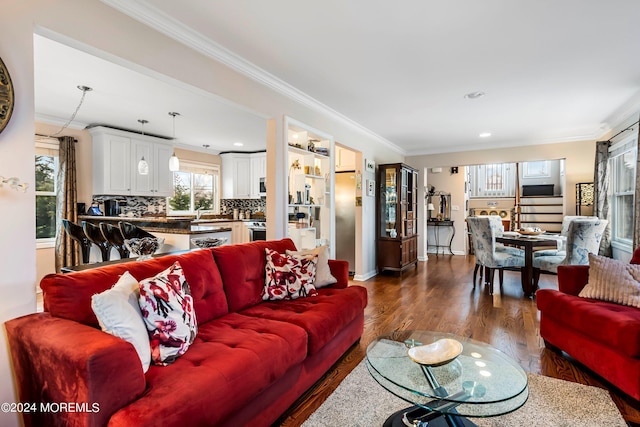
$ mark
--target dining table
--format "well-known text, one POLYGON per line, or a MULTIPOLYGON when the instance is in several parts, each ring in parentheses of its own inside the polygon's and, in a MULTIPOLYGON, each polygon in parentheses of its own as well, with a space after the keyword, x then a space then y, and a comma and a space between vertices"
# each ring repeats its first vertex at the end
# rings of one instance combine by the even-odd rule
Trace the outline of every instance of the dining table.
POLYGON ((524 249, 525 265, 521 269, 521 279, 522 289, 526 297, 532 297, 535 292, 533 280, 533 260, 534 248, 545 247, 557 247, 560 237, 556 235, 547 235, 543 234, 537 235, 525 235, 514 232, 509 234, 506 233, 502 236, 496 238, 496 242, 502 243, 506 245, 520 247, 524 249))

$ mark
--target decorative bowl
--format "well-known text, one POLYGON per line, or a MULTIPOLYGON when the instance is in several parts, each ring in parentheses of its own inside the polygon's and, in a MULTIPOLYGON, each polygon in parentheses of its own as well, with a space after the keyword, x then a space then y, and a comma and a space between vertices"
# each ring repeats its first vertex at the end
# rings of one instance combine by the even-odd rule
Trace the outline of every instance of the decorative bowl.
POLYGON ((460 355, 463 349, 462 344, 458 341, 453 339, 445 338, 446 339, 441 339, 431 344, 413 347, 408 350, 408 356, 415 362, 422 365, 433 366, 439 366, 450 362, 460 355))
POLYGON ((534 235, 539 235, 545 232, 545 230, 536 229, 532 230, 519 229, 518 232, 523 235, 531 235, 536 236, 534 235))
POLYGON ((206 237, 202 238, 192 238, 191 241, 193 244, 199 248, 211 248, 219 246, 227 242, 227 238, 219 238, 206 237))
POLYGON ((151 258, 151 255, 155 253, 162 245, 165 239, 161 239, 153 237, 144 237, 142 238, 137 238, 129 239, 125 240, 125 246, 129 249, 130 253, 137 256, 138 260, 143 260, 151 258))

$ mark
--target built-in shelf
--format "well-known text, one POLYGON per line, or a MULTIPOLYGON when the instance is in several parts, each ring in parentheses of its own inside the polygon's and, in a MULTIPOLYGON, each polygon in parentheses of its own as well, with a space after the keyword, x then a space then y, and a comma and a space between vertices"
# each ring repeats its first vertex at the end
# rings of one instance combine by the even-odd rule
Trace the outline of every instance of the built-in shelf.
POLYGON ((286 119, 287 157, 288 173, 287 180, 288 192, 287 208, 289 215, 296 214, 307 224, 311 225, 307 228, 297 228, 297 223, 289 222, 288 233, 298 249, 309 249, 324 244, 329 245, 331 255, 335 256, 334 240, 335 236, 335 222, 333 193, 335 164, 333 158, 334 142, 332 137, 287 117, 286 119), (328 155, 317 153, 315 149, 327 150, 328 155))
POLYGON ((296 147, 292 145, 289 145, 289 151, 291 152, 300 154, 305 155, 315 155, 313 156, 319 159, 328 159, 332 156, 329 155, 329 156, 321 154, 301 148, 296 147))

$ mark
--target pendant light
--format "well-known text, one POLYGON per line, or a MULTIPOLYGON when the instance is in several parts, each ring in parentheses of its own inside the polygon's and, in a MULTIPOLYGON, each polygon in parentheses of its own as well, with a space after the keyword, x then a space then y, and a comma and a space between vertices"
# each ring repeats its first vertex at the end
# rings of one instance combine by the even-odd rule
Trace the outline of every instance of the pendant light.
MULTIPOLYGON (((138 173, 141 175, 148 175, 149 173, 149 166, 147 162, 144 157, 143 155, 138 163, 138 173)), ((144 136, 144 125, 149 122, 148 121, 143 119, 139 119, 138 122, 141 123, 142 127, 142 136, 144 136)))
MULTIPOLYGON (((169 170, 173 172, 179 171, 180 167, 179 164, 179 160, 175 153, 175 149, 172 155, 169 160, 169 170)), ((181 115, 177 112, 169 112, 168 114, 173 117, 173 139, 175 142, 175 117, 181 115)))

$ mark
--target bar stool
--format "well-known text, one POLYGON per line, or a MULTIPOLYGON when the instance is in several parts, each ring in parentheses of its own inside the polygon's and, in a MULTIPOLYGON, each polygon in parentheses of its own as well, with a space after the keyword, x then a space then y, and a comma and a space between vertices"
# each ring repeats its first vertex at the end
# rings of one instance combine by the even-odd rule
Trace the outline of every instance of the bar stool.
POLYGON ((81 226, 66 219, 62 219, 62 224, 65 231, 68 235, 80 245, 80 247, 82 258, 82 264, 89 264, 91 242, 87 238, 82 227, 81 226))
POLYGON ((102 233, 105 238, 111 246, 117 250, 120 255, 121 260, 129 257, 130 253, 124 242, 124 237, 119 227, 106 223, 100 223, 99 226, 102 233))
POLYGON ((82 227, 87 238, 90 242, 98 246, 100 250, 102 257, 102 261, 109 261, 110 257, 111 244, 107 240, 103 234, 99 226, 83 221, 82 223, 82 227))
POLYGON ((125 240, 136 238, 140 238, 149 237, 154 238, 156 237, 152 234, 131 223, 120 221, 118 223, 121 233, 125 240))

